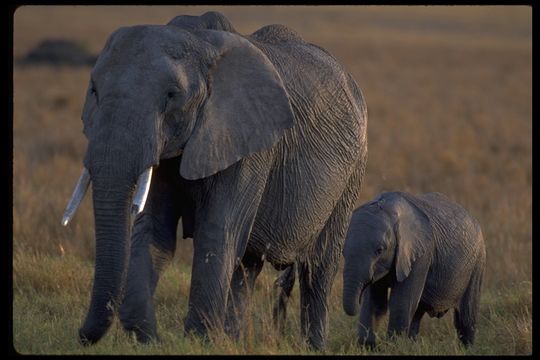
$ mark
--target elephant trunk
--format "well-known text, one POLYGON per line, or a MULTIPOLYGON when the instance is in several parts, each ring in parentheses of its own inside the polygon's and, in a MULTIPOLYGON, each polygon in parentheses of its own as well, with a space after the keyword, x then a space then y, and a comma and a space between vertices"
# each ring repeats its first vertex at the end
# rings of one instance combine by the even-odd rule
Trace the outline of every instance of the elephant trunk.
POLYGON ((122 293, 126 282, 127 268, 129 257, 129 242, 131 231, 131 201, 135 183, 128 183, 121 186, 106 184, 94 178, 93 183, 93 195, 96 243, 95 270, 93 288, 90 306, 85 322, 79 331, 79 339, 82 344, 87 345, 97 342, 106 332, 112 323, 115 312, 122 299, 122 293))
POLYGON ((343 295, 343 307, 347 315, 354 316, 358 314, 361 293, 364 287, 362 283, 356 283, 358 284, 344 286, 343 295))
POLYGON ((360 301, 362 293, 365 288, 369 283, 368 281, 363 281, 362 272, 356 267, 351 266, 346 264, 344 269, 343 278, 343 308, 347 315, 352 316, 358 315, 360 301))
POLYGON ((123 102, 105 101, 101 107, 100 117, 94 119, 95 125, 87 134, 89 142, 84 161, 84 165, 90 175, 92 187, 96 244, 94 281, 89 309, 85 320, 79 331, 79 339, 82 344, 87 345, 97 342, 106 332, 111 325, 118 308, 123 299, 123 291, 126 286, 129 261, 131 232, 134 218, 143 209, 149 189, 153 166, 159 164, 159 138, 154 132, 155 117, 147 111, 137 111, 137 106, 134 102, 123 99, 123 102))

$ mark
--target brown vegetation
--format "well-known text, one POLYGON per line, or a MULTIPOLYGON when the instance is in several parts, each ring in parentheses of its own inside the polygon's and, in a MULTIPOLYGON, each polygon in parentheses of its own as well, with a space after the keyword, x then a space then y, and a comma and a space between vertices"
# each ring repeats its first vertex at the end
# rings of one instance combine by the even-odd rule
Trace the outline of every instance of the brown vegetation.
MULTIPOLYGON (((400 7, 370 6, 182 7, 48 7, 24 6, 15 12, 14 57, 20 58, 41 41, 48 38, 64 38, 79 42, 97 55, 110 33, 120 26, 149 23, 164 24, 177 14, 199 15, 208 10, 222 11, 240 32, 248 34, 267 24, 280 23, 292 27, 304 38, 329 50, 352 74, 362 89, 368 105, 369 161, 362 196, 363 202, 386 190, 420 192, 439 191, 460 203, 476 217, 482 225, 487 247, 487 269, 484 287, 489 295, 483 303, 485 327, 505 314, 515 315, 509 329, 514 335, 515 352, 531 352, 531 304, 530 283, 532 279, 532 22, 532 9, 525 7, 400 7), (506 309, 499 300, 508 298, 526 310, 506 309)), ((14 292, 14 335, 18 348, 26 352, 41 352, 44 348, 26 346, 32 341, 19 315, 31 300, 29 289, 37 296, 76 288, 83 300, 76 312, 79 320, 90 294, 89 282, 94 248, 91 197, 86 198, 73 222, 65 229, 60 224, 62 213, 81 169, 86 144, 80 119, 90 68, 36 67, 14 68, 13 205, 14 292), (46 282, 33 268, 58 274, 60 289, 46 282), (82 277, 69 262, 63 271, 59 258, 80 261, 87 273, 82 277)), ((173 278, 166 282, 171 291, 157 290, 168 311, 185 312, 191 257, 190 241, 179 240, 173 278)), ((339 274, 334 287, 333 313, 342 317, 340 305, 341 278, 339 274)), ((334 321, 332 330, 352 339, 355 324, 350 320, 343 330, 334 321)), ((333 342, 330 351, 338 353, 358 353, 351 345, 333 342)), ((260 283, 268 289, 275 272, 267 267, 260 283)), ((493 353, 487 344, 502 341, 506 334, 498 332, 495 339, 486 339, 486 353, 493 353)), ((269 347, 263 352, 280 352, 279 341, 274 340, 275 348, 269 347)), ((299 353, 304 349, 291 346, 285 352, 299 353)), ((389 344, 386 353, 401 353, 389 344)), ((74 329, 64 336, 74 342, 74 329)), ((447 319, 448 332, 452 332, 451 321, 447 319)), ((257 346, 246 352, 262 350, 257 346)), ((447 353, 458 353, 449 347, 447 353)))

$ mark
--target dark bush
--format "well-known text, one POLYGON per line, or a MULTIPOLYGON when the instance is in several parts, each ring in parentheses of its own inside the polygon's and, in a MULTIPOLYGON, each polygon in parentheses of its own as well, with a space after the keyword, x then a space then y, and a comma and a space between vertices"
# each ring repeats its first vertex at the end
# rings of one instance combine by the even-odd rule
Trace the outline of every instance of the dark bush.
POLYGON ((35 48, 29 51, 28 54, 19 62, 26 65, 31 64, 46 64, 56 66, 62 65, 75 66, 92 66, 95 62, 97 58, 96 56, 91 54, 82 46, 72 41, 60 39, 47 39, 38 44, 35 48))

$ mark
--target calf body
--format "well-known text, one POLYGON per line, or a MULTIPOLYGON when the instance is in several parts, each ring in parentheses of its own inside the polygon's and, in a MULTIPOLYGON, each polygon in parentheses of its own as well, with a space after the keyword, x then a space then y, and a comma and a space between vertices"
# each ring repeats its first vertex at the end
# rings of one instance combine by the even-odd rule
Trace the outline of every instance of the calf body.
POLYGON ((384 192, 372 201, 355 210, 352 216, 344 248, 345 264, 343 276, 344 284, 343 303, 345 311, 350 315, 355 315, 360 308, 358 335, 360 344, 375 345, 374 329, 381 318, 389 310, 388 336, 405 333, 414 338, 418 333, 421 320, 425 313, 433 317, 442 317, 449 309, 454 309, 454 322, 459 338, 463 344, 470 345, 474 341, 481 286, 485 265, 485 246, 479 224, 467 211, 440 193, 430 193, 417 196, 403 192, 384 192))

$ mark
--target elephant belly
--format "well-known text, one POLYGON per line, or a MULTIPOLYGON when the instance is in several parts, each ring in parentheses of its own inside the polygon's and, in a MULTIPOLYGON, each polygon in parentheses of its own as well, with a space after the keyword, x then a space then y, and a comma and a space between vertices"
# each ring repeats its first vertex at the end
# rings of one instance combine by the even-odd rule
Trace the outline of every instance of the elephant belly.
POLYGON ((448 312, 449 308, 435 307, 427 307, 427 309, 426 311, 431 318, 435 318, 433 317, 440 318, 442 317, 448 312))
MULTIPOLYGON (((330 207, 313 207, 314 204, 308 201, 304 201, 305 208, 291 201, 278 202, 267 199, 261 207, 262 213, 256 219, 248 245, 248 249, 258 254, 265 256, 266 260, 275 265, 281 265, 293 263, 301 254, 306 254, 310 247, 315 241, 326 223, 332 210, 330 207), (280 216, 284 211, 287 216, 280 216)), ((305 197, 294 197, 299 200, 310 200, 305 197)))
POLYGON ((466 281, 459 279, 460 274, 456 274, 458 278, 454 277, 444 280, 439 277, 438 278, 432 277, 427 279, 423 294, 422 295, 422 301, 430 307, 432 313, 428 312, 432 316, 437 316, 438 313, 444 312, 449 309, 457 307, 465 289, 466 281))
POLYGON ((423 306, 430 317, 435 317, 440 318, 450 309, 457 307, 458 302, 454 299, 447 298, 443 296, 434 296, 431 294, 426 296, 426 292, 425 291, 420 301, 425 305, 423 306))

